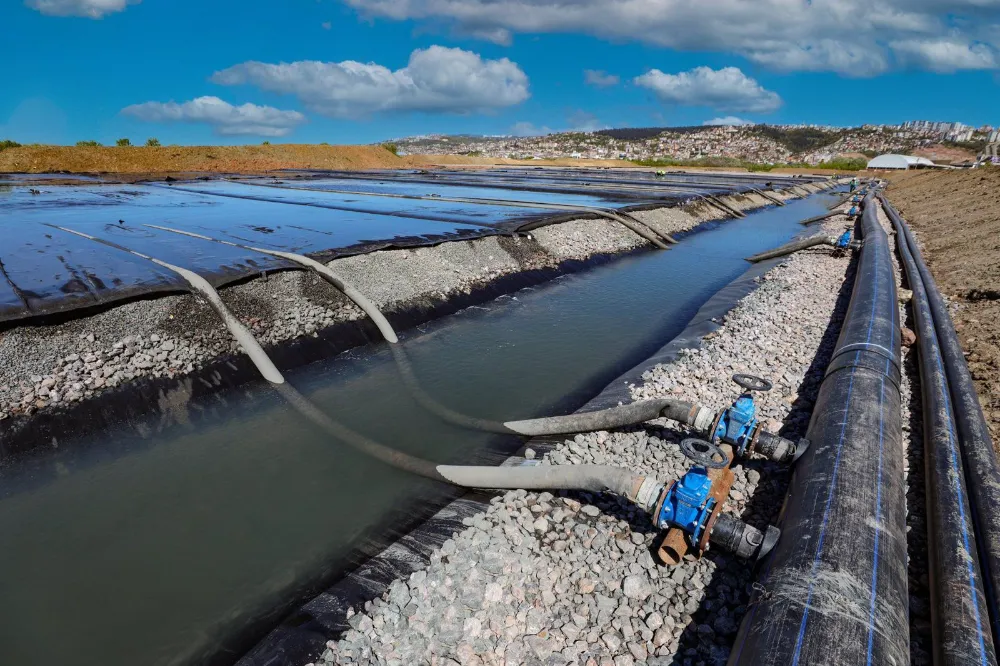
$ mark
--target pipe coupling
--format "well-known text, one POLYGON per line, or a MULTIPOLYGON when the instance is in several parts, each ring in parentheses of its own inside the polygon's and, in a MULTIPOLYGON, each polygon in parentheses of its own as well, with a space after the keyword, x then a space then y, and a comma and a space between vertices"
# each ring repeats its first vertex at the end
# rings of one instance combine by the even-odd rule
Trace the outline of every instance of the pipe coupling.
POLYGON ((663 489, 663 484, 652 477, 644 477, 641 483, 635 492, 633 502, 648 513, 653 513, 656 507, 660 495, 663 489))
POLYGON ((718 516, 710 536, 710 543, 719 546, 743 559, 752 559, 756 562, 764 558, 773 548, 780 536, 780 530, 770 525, 764 533, 752 526, 728 514, 723 513, 718 516))
POLYGON ((694 429, 700 432, 705 432, 710 431, 714 422, 715 422, 716 414, 711 410, 703 406, 699 406, 698 411, 691 424, 694 429))
POLYGON ((758 426, 753 451, 775 462, 784 463, 795 462, 805 451, 810 443, 802 437, 797 443, 766 431, 758 426))

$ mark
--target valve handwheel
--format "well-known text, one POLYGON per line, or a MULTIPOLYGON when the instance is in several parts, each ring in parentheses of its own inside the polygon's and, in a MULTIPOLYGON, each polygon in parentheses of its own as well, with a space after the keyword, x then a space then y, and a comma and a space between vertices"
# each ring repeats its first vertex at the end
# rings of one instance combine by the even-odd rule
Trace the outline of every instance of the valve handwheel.
POLYGON ((685 456, 697 464, 707 468, 720 469, 725 468, 730 462, 727 454, 716 444, 697 438, 686 438, 680 442, 680 450, 685 456))
POLYGON ((770 391, 773 387, 772 382, 757 376, 746 374, 734 374, 731 379, 742 388, 749 391, 758 391, 765 392, 770 391))

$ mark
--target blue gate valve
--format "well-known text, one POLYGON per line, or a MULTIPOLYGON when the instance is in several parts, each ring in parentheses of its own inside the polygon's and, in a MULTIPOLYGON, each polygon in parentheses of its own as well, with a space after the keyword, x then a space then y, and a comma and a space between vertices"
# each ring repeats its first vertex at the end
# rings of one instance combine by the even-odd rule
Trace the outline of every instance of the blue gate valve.
POLYGON ((711 497, 712 481, 707 474, 707 469, 700 466, 694 466, 685 475, 671 485, 667 491, 655 520, 656 526, 661 529, 676 527, 684 531, 692 544, 698 544, 715 507, 716 501, 711 497))
POLYGON ((835 247, 838 249, 846 249, 850 246, 852 235, 851 230, 847 230, 840 236, 836 243, 835 247))
POLYGON ((732 380, 745 390, 734 402, 732 406, 722 411, 718 416, 712 432, 713 438, 733 446, 738 456, 746 456, 760 422, 759 421, 752 391, 769 391, 773 385, 767 380, 750 375, 736 374, 732 380))
MULTIPOLYGON (((709 543, 717 545, 739 557, 760 560, 772 549, 781 532, 772 526, 764 532, 729 515, 719 512, 728 495, 727 485, 732 483, 732 471, 725 470, 732 460, 726 450, 714 443, 690 437, 680 443, 681 452, 695 464, 681 478, 665 488, 652 512, 654 525, 660 529, 676 529, 683 533, 685 539, 699 554, 709 548, 709 543), (721 486, 717 489, 708 468, 725 471, 716 477, 721 486)), ((678 564, 685 555, 674 550, 672 555, 662 555, 667 563, 678 564)), ((666 549, 667 538, 660 550, 666 549)))

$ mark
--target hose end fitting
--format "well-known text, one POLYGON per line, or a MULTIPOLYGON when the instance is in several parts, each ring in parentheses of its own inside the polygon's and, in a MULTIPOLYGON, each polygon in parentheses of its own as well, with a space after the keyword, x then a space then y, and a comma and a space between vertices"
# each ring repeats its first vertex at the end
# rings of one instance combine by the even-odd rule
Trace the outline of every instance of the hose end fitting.
POLYGON ((756 563, 763 559, 774 547, 780 536, 780 530, 772 526, 768 526, 765 533, 727 514, 719 514, 710 536, 710 541, 713 545, 717 545, 743 559, 753 559, 756 563))
POLYGON ((697 413, 695 416, 689 423, 694 429, 700 432, 704 432, 710 429, 716 418, 716 414, 711 410, 702 406, 697 406, 697 413))
POLYGON ((644 510, 648 513, 652 514, 656 508, 660 496, 663 490, 663 484, 652 477, 644 477, 635 490, 632 500, 635 504, 644 510))

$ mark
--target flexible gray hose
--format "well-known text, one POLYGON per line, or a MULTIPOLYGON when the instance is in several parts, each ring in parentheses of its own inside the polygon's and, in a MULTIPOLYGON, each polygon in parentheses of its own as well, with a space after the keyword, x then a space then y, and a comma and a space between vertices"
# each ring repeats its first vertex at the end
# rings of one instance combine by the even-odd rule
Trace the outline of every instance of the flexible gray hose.
POLYGON ((374 441, 331 419, 313 403, 287 382, 253 336, 226 307, 215 289, 197 273, 170 264, 114 243, 63 227, 53 227, 121 250, 156 263, 179 274, 201 295, 206 298, 261 373, 293 408, 319 428, 354 448, 393 467, 427 478, 469 488, 574 490, 613 491, 635 501, 643 489, 644 507, 650 504, 649 496, 654 494, 651 488, 659 485, 656 481, 622 468, 589 465, 577 466, 541 466, 526 468, 439 465, 397 450, 374 441))
POLYGON ((723 202, 718 198, 712 195, 705 194, 701 197, 706 200, 737 218, 746 218, 745 214, 723 202))
POLYGON ((402 345, 392 343, 389 348, 404 384, 410 392, 415 401, 427 410, 442 419, 455 425, 473 430, 506 434, 518 434, 516 430, 512 430, 503 423, 497 421, 468 416, 453 410, 439 403, 422 388, 414 373, 409 359, 402 345))
POLYGON ((374 441, 334 421, 287 382, 275 386, 279 393, 301 414, 327 433, 354 448, 393 467, 430 479, 468 488, 547 490, 584 490, 596 492, 611 491, 634 501, 646 477, 623 468, 593 465, 536 465, 528 467, 505 467, 441 465, 410 455, 374 441))
MULTIPOLYGON (((388 321, 372 301, 324 264, 300 254, 258 248, 159 225, 147 224, 151 228, 286 258, 315 272, 346 295, 374 321, 385 339, 390 343, 389 347, 402 379, 416 401, 426 409, 448 422, 474 430, 503 434, 550 435, 606 430, 639 423, 660 417, 659 411, 639 403, 609 410, 507 423, 467 416, 440 404, 421 388, 404 348, 398 344, 398 337, 388 321), (519 428, 518 423, 530 425, 519 428)), ((251 356, 263 354, 253 337, 238 333, 232 326, 227 324, 251 356)), ((264 353, 263 359, 254 360, 257 367, 275 384, 280 374, 264 353)), ((217 307, 214 301, 218 299, 216 292, 200 286, 199 290, 209 301, 225 321, 229 311, 217 307)), ((183 276, 194 286, 193 280, 202 280, 195 274, 183 276)), ((660 409, 665 409, 671 401, 659 401, 664 403, 660 409)), ((170 266, 179 273, 185 270, 170 266)))
POLYGON ((769 194, 764 191, 757 188, 751 188, 751 190, 767 200, 771 201, 779 206, 787 206, 786 202, 781 200, 776 197, 769 194))
POLYGON ((532 490, 573 489, 596 492, 609 491, 631 499, 635 498, 637 487, 646 478, 623 468, 594 465, 539 465, 519 467, 478 467, 441 465, 437 467, 437 472, 451 483, 465 487, 502 489, 507 488, 532 490))
POLYGON ((391 325, 375 304, 362 293, 324 264, 309 257, 301 254, 266 249, 245 245, 192 232, 154 224, 146 224, 147 227, 169 232, 201 239, 287 259, 315 272, 323 279, 345 294, 348 298, 362 309, 373 321, 386 341, 394 344, 398 341, 398 337, 391 325))
POLYGON ((816 216, 800 221, 800 224, 806 226, 828 219, 835 216, 843 214, 840 210, 836 210, 820 215, 816 216))
POLYGON ((835 246, 838 240, 839 236, 817 235, 789 243, 773 250, 758 254, 747 258, 747 261, 754 263, 791 254, 808 248, 820 245, 826 245, 835 246))
POLYGON ((650 399, 598 411, 578 413, 569 415, 505 422, 503 425, 517 433, 528 436, 540 436, 615 429, 666 417, 686 425, 696 426, 696 423, 702 426, 700 430, 707 429, 714 415, 708 410, 692 403, 665 399, 650 399))

